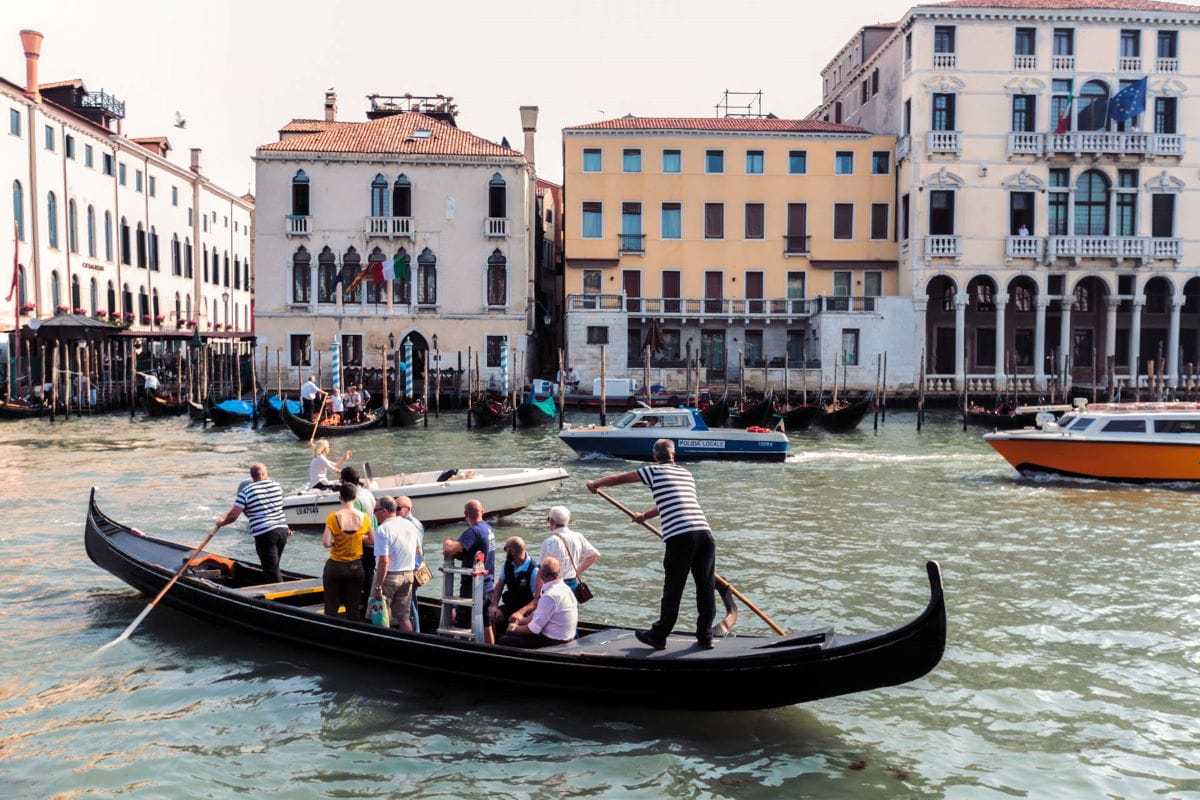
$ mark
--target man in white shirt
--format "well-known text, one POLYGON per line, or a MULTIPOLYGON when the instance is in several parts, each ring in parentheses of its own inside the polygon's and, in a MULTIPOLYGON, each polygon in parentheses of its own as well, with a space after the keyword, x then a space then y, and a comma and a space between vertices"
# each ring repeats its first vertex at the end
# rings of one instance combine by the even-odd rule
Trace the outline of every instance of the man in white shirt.
POLYGON ((542 584, 542 593, 532 614, 527 617, 513 617, 507 628, 507 633, 496 643, 503 646, 531 649, 568 643, 575 638, 577 629, 578 606, 574 594, 559 577, 559 563, 553 557, 543 560, 539 570, 539 579, 542 584))
POLYGON ((397 507, 392 498, 384 496, 377 500, 374 510, 378 525, 375 535, 376 566, 371 596, 385 599, 388 604, 392 626, 407 634, 413 632, 410 612, 413 593, 413 572, 415 568, 417 555, 422 552, 420 534, 412 523, 397 514, 397 507))
MULTIPOLYGON (((414 525, 423 541, 425 528, 422 522, 412 514, 412 500, 407 496, 398 496, 393 498, 396 505, 396 512, 398 516, 406 520, 414 525)), ((413 632, 420 632, 419 612, 417 603, 419 586, 414 583, 412 589, 412 597, 410 618, 413 628, 413 632)), ((419 567, 423 561, 423 551, 419 550, 415 562, 415 567, 419 567)))
POLYGON ((600 553, 586 538, 583 534, 568 527, 572 515, 567 507, 559 505, 551 508, 548 513, 547 522, 550 533, 540 546, 538 562, 543 562, 548 558, 553 558, 561 565, 560 572, 561 579, 573 592, 577 592, 580 576, 599 559, 600 553))
POLYGON ((308 379, 300 388, 300 397, 302 404, 302 409, 306 420, 313 421, 316 409, 316 400, 320 392, 315 375, 310 375, 308 379))

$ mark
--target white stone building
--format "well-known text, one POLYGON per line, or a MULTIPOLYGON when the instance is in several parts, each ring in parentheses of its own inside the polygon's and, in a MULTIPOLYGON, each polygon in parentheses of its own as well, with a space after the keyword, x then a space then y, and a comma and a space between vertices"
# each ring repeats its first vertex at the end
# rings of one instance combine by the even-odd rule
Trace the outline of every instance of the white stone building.
POLYGON ((106 91, 89 91, 81 79, 38 84, 39 33, 23 31, 27 70, 24 86, 0 78, 0 112, 4 117, 0 141, 0 183, 9 193, 0 240, 0 270, 8 287, 15 235, 18 291, 6 302, 7 290, 0 292, 0 331, 12 331, 18 318, 24 327, 30 320, 68 311, 116 322, 150 334, 188 330, 192 321, 204 332, 221 329, 245 333, 253 329, 251 242, 253 197, 236 195, 211 183, 200 171, 200 150, 192 150, 190 169, 172 163, 167 137, 133 138, 124 134, 125 104, 106 91))
POLYGON ((282 361, 284 386, 295 386, 302 372, 320 372, 328 385, 331 344, 340 343, 342 367, 379 366, 384 353, 401 352, 406 338, 413 342, 416 375, 422 375, 428 351, 440 353, 442 368, 466 368, 468 352, 478 360, 483 381, 499 381, 501 349, 509 350, 511 375, 515 375, 532 333, 535 190, 532 154, 536 107, 521 108, 526 153, 487 140, 456 127, 454 106, 448 98, 373 98, 368 121, 337 120, 335 94, 326 95, 324 120, 293 119, 280 130, 279 141, 259 147, 255 159, 259 217, 256 229, 256 257, 261 266, 257 286, 257 330, 270 358, 261 371, 273 387, 282 361), (368 278, 347 294, 348 280, 373 263, 397 263, 397 278, 381 283, 368 278))

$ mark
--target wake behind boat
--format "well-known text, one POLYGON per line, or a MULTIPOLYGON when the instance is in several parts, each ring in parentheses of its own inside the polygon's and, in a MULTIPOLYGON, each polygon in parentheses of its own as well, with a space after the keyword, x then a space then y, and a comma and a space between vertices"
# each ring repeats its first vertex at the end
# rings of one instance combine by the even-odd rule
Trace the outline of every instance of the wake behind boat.
POLYGON ((731 460, 784 461, 788 451, 788 439, 785 433, 778 432, 725 429, 711 430, 705 423, 699 410, 692 408, 640 408, 628 411, 611 426, 586 426, 569 428, 560 432, 560 438, 580 454, 595 453, 612 457, 639 460, 652 460, 652 446, 657 439, 666 438, 674 441, 676 461, 709 460, 716 459, 731 460))
MULTIPOLYGON (((925 609, 913 621, 892 630, 846 635, 827 627, 776 638, 737 636, 717 640, 712 650, 698 649, 692 636, 672 635, 663 651, 648 649, 634 638, 634 629, 580 622, 576 641, 535 650, 516 649, 430 633, 404 633, 362 622, 324 616, 321 579, 285 570, 283 583, 267 584, 258 565, 202 552, 162 600, 162 604, 228 629, 382 664, 390 675, 400 668, 436 677, 445 687, 483 679, 491 691, 517 691, 611 705, 648 706, 702 710, 744 710, 776 707, 905 683, 923 677, 939 663, 945 648, 946 620, 940 569, 936 562, 926 564, 931 596, 925 609)), ((188 559, 191 547, 147 536, 104 515, 97 506, 93 488, 85 525, 85 548, 92 561, 142 593, 156 594, 188 559)), ((441 602, 423 597, 418 600, 422 631, 437 630, 441 602)))
MULTIPOLYGON (((373 478, 369 487, 372 494, 392 496, 407 495, 413 500, 413 514, 427 526, 462 522, 464 505, 468 499, 477 499, 482 503, 488 518, 504 516, 517 512, 547 495, 569 476, 563 468, 548 468, 494 468, 404 473, 373 478)), ((338 492, 306 489, 285 496, 283 502, 288 526, 299 529, 321 529, 327 516, 339 507, 338 492)))

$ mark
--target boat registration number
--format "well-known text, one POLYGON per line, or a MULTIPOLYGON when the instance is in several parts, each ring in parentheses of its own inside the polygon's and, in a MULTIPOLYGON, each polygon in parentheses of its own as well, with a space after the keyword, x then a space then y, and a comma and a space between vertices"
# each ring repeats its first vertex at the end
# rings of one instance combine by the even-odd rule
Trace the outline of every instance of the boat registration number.
POLYGON ((709 449, 724 449, 726 443, 722 440, 703 440, 681 439, 677 441, 680 447, 702 448, 709 449))
POLYGON ((314 503, 313 505, 306 505, 293 507, 294 512, 299 516, 313 515, 314 516, 319 514, 319 507, 314 503))

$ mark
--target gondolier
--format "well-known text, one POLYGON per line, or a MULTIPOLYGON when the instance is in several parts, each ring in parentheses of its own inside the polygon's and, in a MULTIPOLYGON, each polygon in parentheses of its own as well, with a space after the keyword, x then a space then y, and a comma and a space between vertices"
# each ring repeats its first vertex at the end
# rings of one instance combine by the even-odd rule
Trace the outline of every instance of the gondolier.
POLYGON ((226 515, 215 524, 218 529, 233 522, 244 513, 249 522, 262 569, 268 580, 282 583, 280 560, 289 535, 282 503, 283 493, 279 484, 269 479, 268 470, 263 463, 254 463, 250 469, 251 480, 242 484, 238 491, 234 504, 226 515))
POLYGON ((300 389, 300 396, 302 403, 302 409, 305 420, 312 421, 317 407, 316 401, 319 395, 323 394, 318 386, 316 382, 316 376, 310 375, 307 382, 302 385, 300 389))
POLYGON ((663 540, 666 546, 664 558, 664 583, 659 618, 648 631, 637 631, 635 635, 639 641, 657 650, 664 649, 677 620, 680 603, 689 572, 693 575, 697 592, 696 638, 700 649, 712 649, 711 627, 715 616, 715 544, 711 529, 699 504, 693 476, 685 469, 674 463, 674 445, 670 439, 659 439, 654 443, 653 452, 656 463, 631 472, 615 473, 588 482, 587 487, 593 494, 605 487, 643 481, 652 491, 656 506, 633 516, 636 523, 661 515, 663 523, 663 540))

